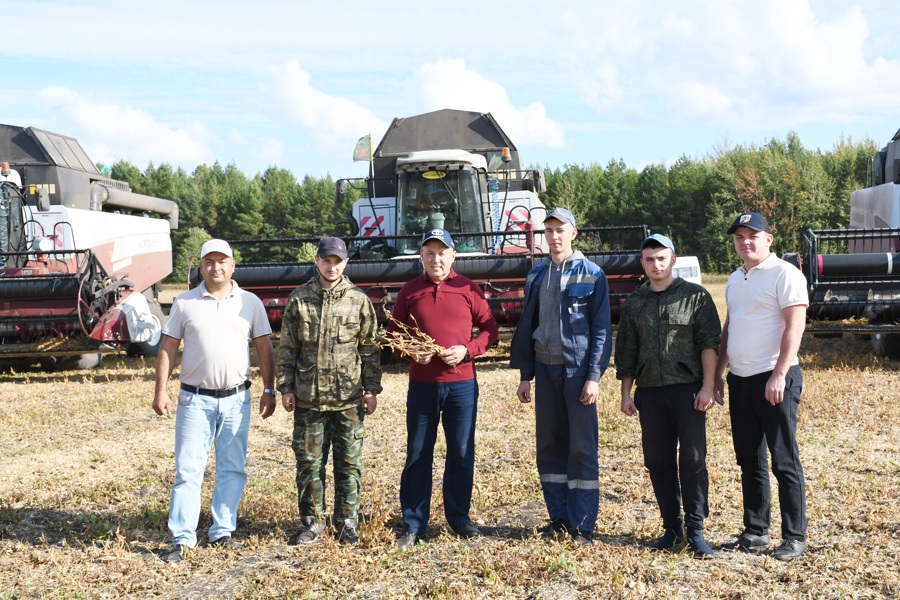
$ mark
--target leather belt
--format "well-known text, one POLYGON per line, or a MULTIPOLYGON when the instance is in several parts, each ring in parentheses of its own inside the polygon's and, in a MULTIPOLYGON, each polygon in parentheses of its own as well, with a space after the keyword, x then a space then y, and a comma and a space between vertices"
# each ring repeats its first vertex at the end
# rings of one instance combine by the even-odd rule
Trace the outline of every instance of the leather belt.
POLYGON ((181 384, 181 389, 188 392, 200 395, 221 398, 230 396, 241 392, 247 389, 251 386, 250 379, 240 384, 231 388, 218 390, 195 387, 184 383, 181 384))

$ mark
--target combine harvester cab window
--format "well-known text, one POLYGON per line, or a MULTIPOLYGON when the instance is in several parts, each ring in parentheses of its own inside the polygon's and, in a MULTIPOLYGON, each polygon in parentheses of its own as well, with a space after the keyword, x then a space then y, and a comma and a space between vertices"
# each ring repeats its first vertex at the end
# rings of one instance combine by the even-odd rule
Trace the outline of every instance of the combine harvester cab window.
MULTIPOLYGON (((484 189, 475 170, 465 169, 454 171, 429 171, 399 173, 398 199, 400 218, 398 235, 421 236, 425 231, 436 228, 449 230, 453 235, 459 252, 486 252, 486 241, 479 235, 466 236, 466 232, 477 233, 482 231, 482 214, 484 189)), ((419 239, 406 239, 399 242, 399 254, 411 255, 419 253, 419 239)))

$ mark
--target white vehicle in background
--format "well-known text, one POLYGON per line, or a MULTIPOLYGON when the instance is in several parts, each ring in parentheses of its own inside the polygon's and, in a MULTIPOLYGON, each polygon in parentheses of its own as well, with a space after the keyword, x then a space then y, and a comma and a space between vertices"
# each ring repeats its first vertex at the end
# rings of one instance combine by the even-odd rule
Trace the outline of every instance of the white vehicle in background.
POLYGON ((702 285, 702 279, 699 261, 696 256, 677 256, 673 270, 673 277, 679 277, 690 282, 702 285))

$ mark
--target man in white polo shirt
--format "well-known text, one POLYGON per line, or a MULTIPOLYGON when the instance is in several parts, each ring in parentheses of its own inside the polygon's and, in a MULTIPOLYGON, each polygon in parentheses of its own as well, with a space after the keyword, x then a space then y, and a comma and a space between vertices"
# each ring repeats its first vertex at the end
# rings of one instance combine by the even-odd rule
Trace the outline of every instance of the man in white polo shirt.
POLYGON ((771 502, 767 449, 771 455, 772 470, 777 480, 782 521, 782 543, 773 554, 775 559, 788 560, 801 556, 807 549, 805 482, 796 439, 797 415, 802 387, 802 377, 797 356, 805 324, 808 297, 805 278, 800 270, 779 258, 770 251, 773 239, 767 220, 759 213, 747 212, 738 216, 728 231, 743 265, 730 276, 726 285, 727 316, 723 328, 716 376, 716 400, 724 404, 724 370, 730 365, 727 382, 733 441, 737 460, 741 469, 744 512, 744 530, 735 541, 725 545, 725 549, 756 552, 768 549, 771 502))
POLYGON ((256 349, 264 386, 259 403, 261 418, 269 417, 275 409, 274 382, 274 351, 270 338, 271 330, 263 304, 256 296, 239 288, 231 279, 235 265, 229 243, 214 238, 206 242, 201 249, 200 275, 204 279, 199 286, 178 296, 172 306, 158 357, 153 408, 158 415, 171 415, 167 384, 176 362, 179 345, 184 341, 176 419, 175 463, 176 471, 171 497, 168 525, 173 537, 172 549, 163 558, 170 563, 180 562, 188 550, 197 544, 196 530, 201 508, 201 486, 211 444, 216 448, 216 479, 211 505, 213 523, 208 532, 209 544, 236 547, 231 535, 236 528, 238 507, 247 478, 245 466, 251 410, 249 340, 256 349))

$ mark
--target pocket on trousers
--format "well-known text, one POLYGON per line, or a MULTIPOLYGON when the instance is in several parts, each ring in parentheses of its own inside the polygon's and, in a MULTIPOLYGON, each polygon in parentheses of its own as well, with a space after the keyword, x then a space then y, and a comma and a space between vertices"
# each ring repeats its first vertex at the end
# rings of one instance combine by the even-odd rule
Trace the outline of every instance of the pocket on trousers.
POLYGON ((193 402, 194 394, 181 389, 178 396, 178 406, 190 406, 193 402))

